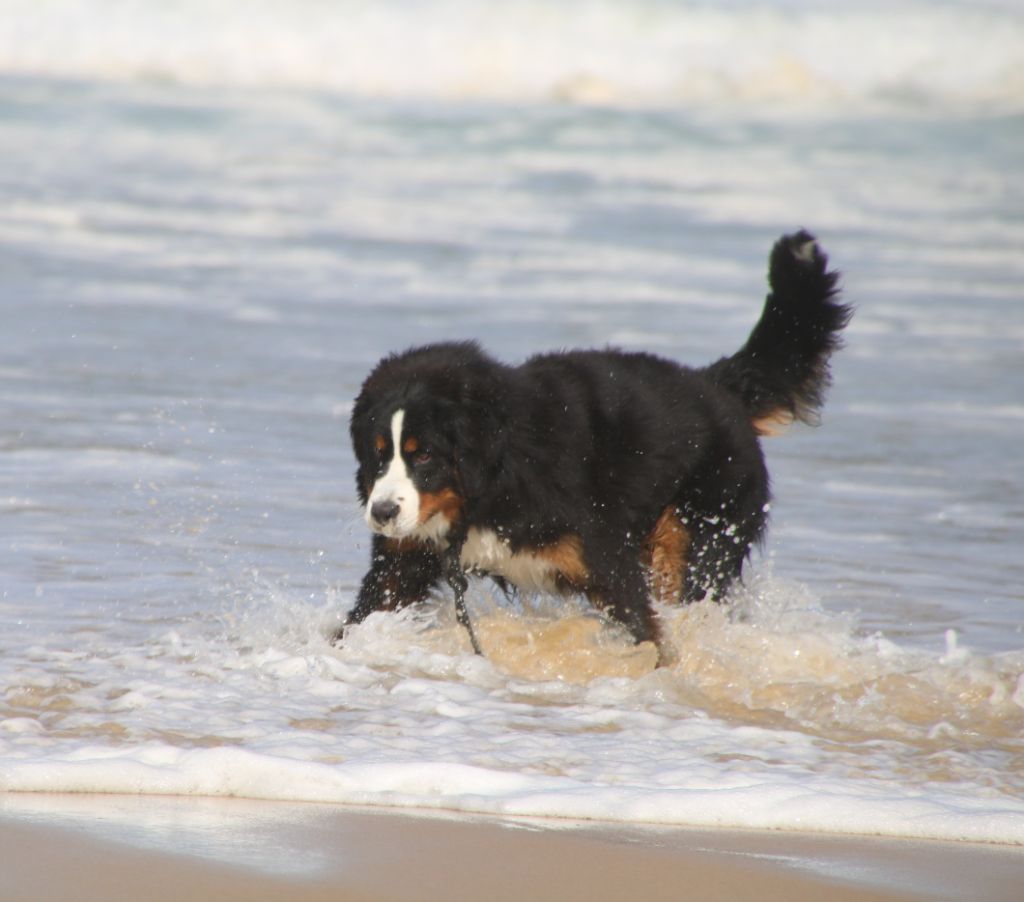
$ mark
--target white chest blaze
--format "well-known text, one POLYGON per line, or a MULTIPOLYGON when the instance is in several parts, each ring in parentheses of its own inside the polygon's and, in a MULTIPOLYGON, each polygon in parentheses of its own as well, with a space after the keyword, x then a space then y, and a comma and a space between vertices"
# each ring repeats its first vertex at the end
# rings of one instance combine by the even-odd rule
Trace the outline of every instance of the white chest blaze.
POLYGON ((477 570, 502 577, 520 589, 527 591, 550 593, 556 591, 555 568, 551 562, 532 554, 524 553, 514 554, 506 542, 493 531, 471 528, 461 551, 461 562, 464 568, 477 570))
POLYGON ((388 537, 403 537, 414 531, 418 525, 420 501, 419 493, 412 481, 411 475, 401 452, 403 427, 405 413, 404 409, 399 409, 392 416, 390 425, 391 441, 391 457, 383 474, 376 480, 370 493, 364 513, 364 518, 370 527, 388 537), (372 505, 383 502, 392 502, 399 505, 399 512, 395 518, 382 526, 375 525, 371 513, 372 505))

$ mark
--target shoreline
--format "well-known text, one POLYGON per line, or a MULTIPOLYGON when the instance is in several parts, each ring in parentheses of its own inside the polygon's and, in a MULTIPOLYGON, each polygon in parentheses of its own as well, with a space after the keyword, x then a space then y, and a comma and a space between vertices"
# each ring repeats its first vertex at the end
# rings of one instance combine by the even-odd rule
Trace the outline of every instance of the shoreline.
POLYGON ((28 794, 0 793, 0 898, 3 902, 145 898, 149 901, 215 897, 221 900, 410 900, 581 900, 639 898, 646 900, 694 899, 881 900, 950 898, 1017 899, 1024 876, 1024 849, 1018 847, 867 837, 736 830, 718 830, 450 815, 428 812, 222 798, 28 794))

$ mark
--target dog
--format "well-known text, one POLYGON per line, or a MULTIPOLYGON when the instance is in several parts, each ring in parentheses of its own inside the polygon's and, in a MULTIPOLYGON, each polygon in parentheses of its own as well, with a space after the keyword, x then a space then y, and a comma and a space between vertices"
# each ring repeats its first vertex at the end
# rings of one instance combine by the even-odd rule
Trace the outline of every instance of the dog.
POLYGON ((513 367, 494 360, 474 342, 434 343, 384 357, 366 378, 352 410, 350 433, 357 464, 357 490, 372 537, 371 561, 354 605, 336 638, 375 611, 398 609, 417 602, 446 582, 454 591, 457 620, 467 629, 474 652, 481 653, 464 601, 468 575, 487 575, 508 591, 578 594, 624 626, 636 642, 655 641, 662 663, 666 658, 652 601, 668 604, 723 599, 766 530, 771 489, 759 437, 778 433, 795 420, 814 424, 830 380, 829 361, 853 310, 839 301, 838 277, 812 234, 802 231, 782 237, 770 252, 769 293, 759 320, 741 350, 699 369, 651 354, 610 349, 543 353, 513 367))

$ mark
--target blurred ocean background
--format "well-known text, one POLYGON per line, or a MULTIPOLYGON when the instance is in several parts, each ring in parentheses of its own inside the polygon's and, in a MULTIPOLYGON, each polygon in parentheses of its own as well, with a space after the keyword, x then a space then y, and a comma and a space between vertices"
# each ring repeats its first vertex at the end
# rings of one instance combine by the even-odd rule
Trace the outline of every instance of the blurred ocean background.
MULTIPOLYGON (((1024 2, 933 0, 843 5, 817 0, 572 0, 486 4, 457 0, 166 0, 0 0, 0 790, 208 794, 438 807, 468 811, 1024 842, 1024 2), (472 337, 509 362, 551 348, 616 344, 700 364, 738 348, 760 311, 770 243, 800 226, 814 231, 844 276, 846 298, 858 307, 821 426, 765 443, 776 491, 771 535, 730 607, 664 611, 680 660, 659 672, 590 611, 541 599, 510 605, 478 585, 471 599, 486 657, 473 657, 443 595, 422 610, 371 618, 341 649, 327 644, 365 569, 369 546, 355 496, 346 415, 363 376, 383 353, 430 340, 472 337)), ((0 806, 15 810, 30 797, 6 792, 0 806)))

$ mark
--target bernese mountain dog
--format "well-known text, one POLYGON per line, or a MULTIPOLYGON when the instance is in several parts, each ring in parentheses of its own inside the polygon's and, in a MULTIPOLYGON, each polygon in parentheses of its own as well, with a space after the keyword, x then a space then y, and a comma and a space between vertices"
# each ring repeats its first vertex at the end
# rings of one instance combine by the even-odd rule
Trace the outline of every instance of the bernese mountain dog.
POLYGON ((838 277, 812 235, 804 231, 781 238, 770 253, 769 292, 760 318, 741 350, 699 369, 656 356, 610 349, 543 353, 513 367, 494 360, 473 342, 427 344, 384 358, 368 376, 354 405, 349 429, 358 464, 357 489, 373 539, 370 566, 345 625, 359 623, 373 611, 397 609, 419 601, 444 583, 454 589, 457 617, 480 652, 465 605, 467 575, 488 575, 509 591, 578 593, 625 626, 637 642, 660 639, 653 604, 722 599, 765 530, 769 504, 769 479, 759 439, 795 421, 814 422, 829 381, 829 359, 852 312, 838 300, 838 277))

